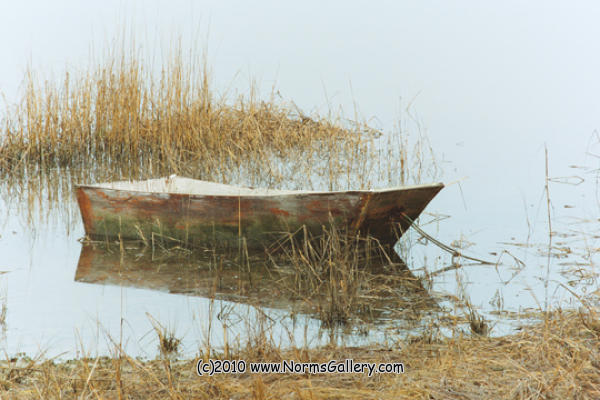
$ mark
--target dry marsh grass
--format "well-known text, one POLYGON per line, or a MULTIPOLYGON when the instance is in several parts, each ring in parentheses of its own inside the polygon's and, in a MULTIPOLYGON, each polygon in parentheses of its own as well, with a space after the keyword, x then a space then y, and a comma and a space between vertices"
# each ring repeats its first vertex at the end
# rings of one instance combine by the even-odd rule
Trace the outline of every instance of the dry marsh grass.
POLYGON ((362 329, 367 330, 366 324, 371 323, 384 312, 389 316, 398 317, 404 309, 409 308, 416 312, 436 308, 436 304, 426 293, 420 280, 411 274, 407 267, 393 249, 383 247, 375 238, 351 235, 332 224, 318 237, 312 237, 305 231, 290 237, 288 246, 283 246, 276 255, 269 254, 269 265, 271 270, 288 269, 288 276, 283 279, 275 279, 273 283, 280 291, 290 297, 301 299, 316 313, 325 326, 330 327, 341 325, 362 325, 362 329))
MULTIPOLYGON (((197 376, 195 360, 172 360, 167 357, 145 362, 124 354, 117 369, 114 359, 99 357, 58 362, 17 358, 3 362, 0 372, 4 395, 20 399, 88 398, 175 399, 199 398, 242 399, 248 398, 261 399, 288 398, 293 399, 410 399, 414 398, 439 399, 453 398, 468 399, 492 398, 505 399, 546 399, 550 398, 595 399, 600 395, 600 346, 598 330, 589 326, 590 319, 598 316, 557 311, 548 315, 546 321, 524 329, 518 334, 499 338, 459 336, 430 342, 416 341, 401 343, 391 348, 355 348, 328 346, 316 349, 299 348, 281 349, 273 346, 266 340, 254 341, 252 345, 229 349, 227 358, 255 362, 293 360, 300 362, 325 362, 350 358, 358 362, 403 362, 405 369, 404 374, 382 374, 369 377, 365 374, 244 374, 197 376)), ((213 359, 225 359, 223 352, 211 352, 213 359)))
POLYGON ((267 101, 259 99, 255 88, 250 87, 249 94, 232 100, 217 96, 209 85, 210 80, 205 61, 194 59, 184 60, 180 50, 162 66, 160 74, 151 73, 140 55, 123 51, 117 56, 78 75, 67 71, 62 82, 39 83, 34 73, 30 71, 25 78, 23 96, 20 102, 5 111, 0 139, 0 170, 7 175, 40 169, 67 168, 73 170, 89 170, 108 169, 130 178, 176 173, 224 181, 235 179, 234 173, 242 169, 254 179, 267 179, 274 183, 281 183, 287 172, 280 162, 302 155, 304 168, 317 161, 328 170, 323 172, 330 177, 356 168, 357 160, 362 160, 370 149, 368 144, 379 133, 360 123, 343 124, 341 118, 327 119, 303 114, 293 103, 285 103, 273 95, 267 101))

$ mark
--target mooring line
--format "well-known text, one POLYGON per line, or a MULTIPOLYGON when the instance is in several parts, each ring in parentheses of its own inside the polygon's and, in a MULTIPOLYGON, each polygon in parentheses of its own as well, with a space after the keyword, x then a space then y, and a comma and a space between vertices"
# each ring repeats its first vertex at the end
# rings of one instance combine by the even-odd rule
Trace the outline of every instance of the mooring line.
POLYGON ((401 214, 410 224, 417 232, 437 246, 441 249, 450 253, 455 257, 459 257, 478 262, 482 264, 492 265, 496 263, 465 255, 461 252, 445 244, 431 236, 418 226, 418 224, 405 214, 401 214))

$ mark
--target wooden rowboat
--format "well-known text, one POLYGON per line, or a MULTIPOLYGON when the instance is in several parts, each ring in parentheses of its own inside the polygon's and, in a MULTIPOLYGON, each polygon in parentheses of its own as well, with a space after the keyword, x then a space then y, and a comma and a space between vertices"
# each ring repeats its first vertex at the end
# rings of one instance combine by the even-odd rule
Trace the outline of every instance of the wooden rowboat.
POLYGON ((312 238, 322 234, 323 230, 333 224, 353 235, 372 236, 385 246, 393 246, 432 199, 444 187, 441 183, 373 190, 337 191, 304 191, 257 189, 222 184, 175 176, 171 177, 131 182, 125 181, 77 186, 76 194, 87 236, 95 240, 119 239, 149 241, 153 238, 173 239, 191 247, 238 246, 242 239, 249 248, 266 248, 295 232, 305 229, 312 238))

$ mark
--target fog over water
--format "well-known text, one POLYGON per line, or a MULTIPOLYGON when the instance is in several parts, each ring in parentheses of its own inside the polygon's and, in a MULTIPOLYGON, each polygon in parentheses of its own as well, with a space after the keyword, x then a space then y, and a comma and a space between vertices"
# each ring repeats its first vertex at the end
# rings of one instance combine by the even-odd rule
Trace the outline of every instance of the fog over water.
MULTIPOLYGON (((387 132, 400 125, 414 136, 420 130, 427 136, 441 172, 435 179, 450 183, 426 209, 430 212, 451 217, 423 227, 446 244, 461 238, 476 244, 465 251, 473 256, 494 260, 507 248, 528 264, 528 269, 508 284, 503 284, 515 271, 476 266, 460 271, 473 304, 489 313, 490 301, 498 290, 504 297, 505 309, 535 308, 544 294, 543 281, 547 260, 538 248, 522 249, 502 242, 546 243, 548 235, 545 183, 545 148, 548 152, 553 231, 580 235, 554 240, 574 250, 567 260, 582 262, 574 248, 598 248, 594 226, 581 221, 599 218, 597 185, 600 151, 600 6, 597 2, 507 1, 501 3, 424 1, 335 2, 151 1, 121 1, 87 2, 57 0, 0 3, 0 90, 7 105, 18 102, 22 80, 29 65, 43 79, 61 79, 65 68, 77 71, 98 60, 115 37, 134 34, 137 46, 158 60, 179 39, 183 48, 206 49, 216 91, 243 94, 254 80, 264 98, 274 89, 287 101, 293 100, 305 113, 344 110, 348 118, 358 117, 387 132)), ((117 332, 122 311, 136 341, 150 330, 145 312, 179 325, 191 342, 198 336, 190 316, 205 305, 202 299, 135 289, 73 283, 83 228, 78 224, 68 236, 60 227, 33 240, 6 203, 0 207, 0 271, 0 282, 7 299, 7 352, 35 352, 39 346, 52 348, 51 354, 74 350, 78 330, 86 340, 101 336, 98 320, 113 334, 117 332)), ((409 265, 418 270, 425 255, 432 266, 451 264, 451 256, 430 245, 414 247, 409 265)), ((434 281, 435 292, 456 290, 455 271, 434 281)), ((551 259, 552 280, 563 283, 561 259, 551 259)), ((549 288, 556 301, 569 298, 559 284, 549 288)), ((498 325, 500 332, 511 330, 498 325)))

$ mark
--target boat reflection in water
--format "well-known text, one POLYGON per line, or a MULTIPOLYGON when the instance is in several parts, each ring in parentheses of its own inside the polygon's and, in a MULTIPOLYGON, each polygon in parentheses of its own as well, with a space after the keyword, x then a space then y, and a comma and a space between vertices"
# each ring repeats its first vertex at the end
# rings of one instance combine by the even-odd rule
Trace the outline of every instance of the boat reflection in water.
MULTIPOLYGON (((103 243, 83 244, 75 276, 75 281, 85 283, 120 286, 153 290, 175 294, 220 299, 246 303, 256 300, 279 299, 279 292, 270 284, 265 284, 271 280, 266 265, 267 259, 253 258, 252 268, 243 268, 233 255, 217 255, 207 252, 201 255, 195 254, 191 255, 177 251, 160 251, 156 252, 144 247, 128 247, 121 251, 118 245, 108 247, 103 243)), ((259 301, 259 305, 265 302, 259 301)))
POLYGON ((153 252, 151 248, 127 245, 122 246, 94 243, 83 244, 74 281, 85 283, 139 288, 184 295, 231 301, 316 316, 325 322, 323 317, 336 319, 336 315, 326 311, 346 312, 354 320, 375 322, 379 321, 400 320, 411 321, 408 326, 415 327, 422 314, 438 307, 417 279, 404 267, 382 263, 370 266, 368 271, 353 271, 346 276, 332 274, 328 272, 319 276, 310 276, 279 260, 260 254, 246 254, 242 257, 206 251, 201 255, 179 251, 153 252))

